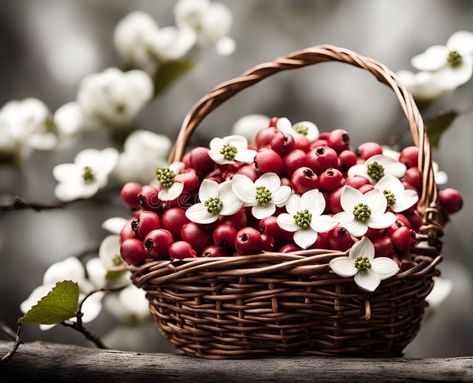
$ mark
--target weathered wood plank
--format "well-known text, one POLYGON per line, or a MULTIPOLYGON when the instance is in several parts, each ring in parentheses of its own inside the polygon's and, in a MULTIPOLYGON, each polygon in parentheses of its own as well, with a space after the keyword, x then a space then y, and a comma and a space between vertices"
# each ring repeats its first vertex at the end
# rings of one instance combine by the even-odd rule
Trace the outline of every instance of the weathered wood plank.
MULTIPOLYGON (((391 359, 360 359, 320 358, 310 357, 207 361, 173 354, 151 354, 92 349, 68 345, 35 342, 22 345, 16 355, 5 365, 0 367, 0 382, 19 381, 31 381, 54 382, 58 381, 123 383, 124 382, 174 382, 223 382, 227 383, 240 382, 250 383, 305 382, 329 382, 346 381, 351 383, 360 382, 420 382, 473 381, 473 357, 418 359, 395 358, 391 359)), ((9 351, 11 343, 0 341, 0 354, 9 351)))

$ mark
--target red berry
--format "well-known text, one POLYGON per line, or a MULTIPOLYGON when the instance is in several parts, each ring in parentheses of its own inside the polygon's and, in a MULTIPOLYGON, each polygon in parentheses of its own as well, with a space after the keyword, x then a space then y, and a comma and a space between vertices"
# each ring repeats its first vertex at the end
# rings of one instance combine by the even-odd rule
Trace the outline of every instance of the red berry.
POLYGON ((403 226, 394 232, 391 237, 392 244, 399 250, 406 253, 413 249, 416 243, 416 234, 413 230, 403 226))
POLYGON ((458 190, 451 188, 447 188, 439 192, 439 202, 442 208, 447 214, 451 214, 455 213, 461 209, 463 205, 463 200, 461 195, 458 190))
POLYGON ((267 127, 269 128, 260 129, 256 135, 255 141, 258 148, 260 148, 266 145, 270 145, 272 140, 276 134, 277 130, 273 128, 267 127))
POLYGON ((279 117, 274 116, 270 118, 269 125, 267 125, 271 128, 276 128, 277 124, 277 122, 279 119, 279 117))
POLYGON ((311 143, 310 150, 312 150, 320 146, 326 147, 329 146, 326 139, 320 139, 320 138, 311 143))
POLYGON ((127 239, 121 244, 120 249, 120 253, 124 261, 129 264, 137 266, 141 264, 145 261, 146 257, 145 249, 143 244, 140 240, 136 239, 127 239))
POLYGON ((161 218, 162 228, 168 230, 172 235, 175 240, 180 239, 180 235, 181 229, 183 225, 189 222, 188 218, 187 218, 183 209, 178 207, 174 207, 164 211, 161 218))
POLYGON ((409 168, 418 166, 418 148, 415 146, 409 146, 402 150, 400 154, 399 161, 403 163, 409 168))
POLYGON ((309 151, 305 158, 305 165, 311 169, 318 174, 320 174, 324 171, 329 168, 336 168, 338 164, 338 160, 337 153, 332 148, 320 146, 309 151))
POLYGON ((356 155, 353 151, 349 150, 345 150, 338 154, 340 169, 344 172, 348 171, 348 169, 355 165, 357 163, 357 159, 356 155))
POLYGON ((219 183, 223 182, 223 173, 222 169, 218 168, 217 168, 205 176, 205 179, 209 179, 219 183))
POLYGON ((292 151, 284 157, 283 161, 284 175, 289 178, 291 177, 295 170, 303 166, 304 166, 306 153, 299 149, 297 149, 292 151))
POLYGON ((139 238, 143 238, 151 231, 160 228, 160 219, 158 215, 154 212, 150 211, 142 211, 138 218, 133 219, 131 223, 131 227, 135 234, 139 238))
POLYGON ((273 237, 278 243, 285 243, 293 239, 293 233, 284 230, 278 225, 277 221, 277 217, 273 216, 269 216, 261 220, 258 225, 259 231, 263 234, 273 237))
POLYGON ((341 205, 341 195, 344 187, 340 187, 340 188, 331 193, 329 199, 329 204, 331 212, 334 214, 344 211, 341 205))
POLYGON ((202 230, 199 225, 193 222, 191 222, 182 226, 181 231, 181 240, 188 242, 197 253, 201 253, 204 248, 208 246, 211 242, 211 238, 209 234, 202 230))
POLYGON ((215 244, 222 247, 234 247, 237 234, 237 230, 231 225, 227 224, 222 224, 217 226, 213 233, 213 239, 215 244))
POLYGON ((296 193, 301 194, 309 190, 316 189, 319 184, 317 175, 308 167, 301 167, 294 172, 291 178, 291 183, 293 188, 296 193))
POLYGON ((374 240, 383 236, 385 229, 376 229, 368 228, 368 230, 365 235, 367 237, 371 240, 374 240))
POLYGON ((409 219, 412 229, 417 230, 419 229, 423 222, 423 218, 421 214, 417 211, 414 211, 407 215, 408 220, 409 219))
POLYGON ((328 237, 328 233, 318 233, 316 242, 309 248, 314 249, 326 249, 327 247, 328 237))
POLYGON ((408 168, 404 177, 407 182, 419 192, 420 192, 421 188, 421 184, 422 182, 418 168, 408 168))
POLYGON ((171 245, 174 241, 172 234, 168 230, 162 229, 153 230, 147 234, 144 240, 144 246, 149 258, 158 259, 158 260, 167 259, 169 256, 169 249, 171 245))
POLYGON ((247 217, 244 209, 240 209, 238 212, 232 215, 228 216, 221 216, 219 219, 219 223, 222 224, 227 224, 232 226, 237 230, 239 230, 247 226, 248 220, 247 222, 247 217))
POLYGON ((297 149, 304 151, 306 153, 310 150, 310 146, 311 146, 310 142, 305 135, 297 134, 294 136, 295 143, 294 148, 297 149))
POLYGON ((323 172, 320 176, 319 180, 319 184, 321 189, 329 192, 342 187, 343 177, 342 173, 338 170, 333 168, 329 168, 323 172))
POLYGON ((345 251, 349 249, 352 245, 353 241, 350 234, 345 228, 341 227, 337 227, 328 233, 327 244, 330 249, 341 251, 345 251))
POLYGON ((142 209, 151 210, 152 210, 156 209, 160 207, 160 201, 158 197, 158 190, 152 186, 148 185, 144 185, 141 189, 141 190, 138 196, 139 200, 139 203, 142 209))
POLYGON ((133 182, 129 182, 122 186, 120 193, 120 196, 123 202, 131 209, 135 210, 139 208, 140 206, 139 194, 141 191, 142 187, 139 183, 133 182))
POLYGON ((186 169, 175 177, 175 182, 180 182, 184 184, 184 189, 182 189, 186 192, 191 192, 197 189, 200 185, 199 177, 198 177, 196 172, 194 169, 190 168, 191 169, 186 169))
POLYGON ((392 242, 390 238, 386 236, 382 236, 382 237, 376 239, 372 241, 375 251, 375 257, 390 257, 393 255, 394 251, 392 242))
POLYGON ((238 231, 235 243, 235 247, 238 253, 243 254, 254 254, 259 253, 262 249, 262 244, 263 246, 261 234, 255 229, 251 227, 246 227, 238 231))
POLYGON ((348 133, 348 132, 342 129, 337 129, 330 132, 330 133, 327 140, 327 144, 337 152, 339 153, 340 152, 349 149, 350 137, 348 133))
POLYGON ((277 132, 271 141, 271 149, 278 153, 280 156, 284 156, 293 150, 295 146, 295 142, 294 137, 290 135, 282 132, 277 132))
POLYGON ((300 247, 294 244, 286 244, 280 248, 278 252, 283 253, 289 253, 299 251, 302 249, 300 247))
POLYGON ((221 247, 216 245, 210 245, 204 249, 201 254, 201 257, 224 257, 228 255, 224 248, 221 247))
POLYGON ((370 184, 367 184, 360 186, 358 189, 360 192, 364 194, 370 192, 368 191, 372 191, 374 189, 374 185, 370 184))
POLYGON ((186 242, 182 241, 177 241, 172 244, 169 249, 169 252, 171 259, 179 259, 192 258, 196 257, 196 253, 190 244, 186 242))
POLYGON ((255 182, 258 177, 258 175, 255 169, 254 164, 250 164, 252 165, 246 165, 241 167, 237 170, 236 174, 239 174, 247 176, 249 178, 254 182, 255 182))
POLYGON ((370 183, 368 179, 364 177, 355 175, 357 176, 351 176, 346 178, 345 181, 345 185, 350 186, 356 189, 358 189, 362 186, 370 183))
POLYGON ((396 222, 399 223, 400 226, 405 226, 409 228, 411 228, 411 224, 409 220, 405 215, 398 213, 394 215, 396 216, 396 222))
POLYGON ((127 221, 127 222, 123 227, 120 232, 120 242, 124 242, 125 240, 130 239, 136 238, 135 233, 133 230, 131 225, 134 220, 135 219, 131 219, 127 221))
POLYGON ((273 237, 266 234, 262 234, 261 236, 262 246, 262 250, 265 251, 274 251, 275 245, 275 241, 273 237))
POLYGON ((203 147, 196 147, 189 152, 189 167, 193 168, 197 173, 198 175, 202 177, 207 174, 211 172, 215 167, 215 163, 210 157, 208 153, 210 149, 203 147))
POLYGON ((383 149, 382 148, 379 144, 372 142, 368 142, 363 144, 358 147, 357 152, 358 156, 365 160, 375 155, 381 154, 383 153, 383 149))
POLYGON ((274 150, 270 149, 261 149, 256 155, 254 161, 256 169, 261 173, 273 172, 279 175, 283 174, 282 173, 283 167, 283 161, 281 157, 274 150))

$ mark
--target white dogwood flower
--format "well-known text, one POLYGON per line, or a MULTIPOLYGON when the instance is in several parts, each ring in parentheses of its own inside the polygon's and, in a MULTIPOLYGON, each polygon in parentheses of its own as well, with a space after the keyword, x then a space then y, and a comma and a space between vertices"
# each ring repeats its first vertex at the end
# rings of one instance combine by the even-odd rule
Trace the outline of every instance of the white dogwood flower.
POLYGON ((333 216, 338 221, 342 227, 346 228, 353 237, 361 237, 367 232, 368 228, 379 229, 383 229, 389 227, 395 222, 396 218, 394 214, 390 212, 386 212, 387 206, 387 200, 384 194, 378 190, 373 190, 363 195, 360 191, 349 186, 344 186, 341 196, 340 202, 344 211, 333 216))
POLYGON ((244 202, 245 206, 251 206, 253 216, 258 219, 262 219, 271 216, 276 211, 276 207, 280 207, 284 206, 290 196, 292 191, 290 187, 281 185, 281 181, 276 173, 270 172, 262 175, 254 182, 246 176, 237 174, 233 177, 232 188, 233 192, 240 200, 244 202))
POLYGON ((82 111, 86 117, 106 127, 120 127, 129 125, 147 102, 152 98, 153 92, 153 85, 149 76, 146 72, 139 70, 132 70, 127 72, 123 72, 116 68, 109 68, 100 73, 90 75, 84 78, 80 85, 77 99, 82 111))
POLYGON ((174 200, 180 196, 184 188, 184 184, 176 180, 176 176, 180 174, 185 167, 184 162, 176 161, 172 163, 167 167, 157 168, 156 175, 157 185, 160 190, 158 196, 161 201, 170 201, 174 200))
POLYGON ((127 219, 120 217, 111 217, 103 222, 102 224, 102 228, 107 231, 113 234, 117 234, 118 235, 124 226, 128 221, 127 219))
POLYGON ((56 127, 59 142, 59 146, 66 147, 70 145, 88 128, 86 119, 78 103, 76 102, 68 102, 57 109, 54 114, 53 117, 54 126, 56 127))
POLYGON ((98 190, 102 188, 107 184, 109 176, 116 164, 118 159, 118 152, 113 148, 107 148, 103 150, 86 149, 77 154, 73 163, 60 164, 54 167, 53 174, 58 183, 55 189, 55 194, 57 198, 63 201, 69 201, 81 198, 89 198, 96 194, 98 190))
POLYGON ((395 275, 399 272, 399 266, 391 259, 387 257, 380 257, 374 258, 375 252, 373 244, 367 237, 363 237, 362 239, 353 245, 349 252, 349 256, 334 258, 329 262, 329 266, 334 273, 344 278, 354 277, 355 283, 363 290, 369 292, 373 292, 379 285, 381 281, 389 278, 395 275))
POLYGON ((234 135, 221 138, 215 138, 211 140, 209 155, 215 163, 222 165, 235 163, 235 161, 245 163, 252 163, 257 153, 255 150, 248 149, 248 142, 246 138, 241 136, 234 135))
POLYGON ((430 293, 426 296, 426 300, 429 305, 429 309, 435 310, 439 305, 447 299, 450 294, 452 290, 452 280, 438 277, 433 277, 434 284, 433 288, 430 293))
POLYGON ((330 216, 322 214, 325 209, 325 200, 321 192, 317 190, 311 190, 306 192, 301 196, 297 194, 291 195, 286 205, 286 209, 288 213, 282 213, 277 218, 277 222, 280 227, 285 230, 294 233, 294 242, 303 249, 307 249, 316 242, 319 233, 324 233, 329 231, 337 226, 337 221, 330 216))
POLYGON ((404 211, 416 204, 419 198, 417 192, 414 190, 405 190, 404 186, 401 181, 397 178, 390 175, 386 175, 378 181, 374 187, 377 191, 378 190, 383 193, 386 198, 387 204, 390 209, 396 213, 404 211))
POLYGON ((374 184, 380 180, 385 175, 392 175, 399 178, 403 177, 406 172, 406 165, 385 155, 381 154, 379 155, 375 155, 367 159, 365 163, 353 165, 348 171, 348 176, 361 176, 367 178, 370 182, 374 184))
POLYGON ((220 184, 212 180, 204 179, 199 190, 199 200, 202 202, 190 206, 186 211, 186 215, 188 219, 194 222, 202 224, 206 224, 214 222, 221 216, 228 216, 234 214, 241 209, 243 202, 239 200, 232 190, 232 181, 226 181, 220 184))
POLYGON ((251 114, 242 117, 235 122, 232 129, 232 134, 242 136, 246 138, 250 144, 255 144, 255 140, 257 132, 263 128, 268 127, 270 119, 267 116, 259 114, 251 114))
POLYGON ((435 74, 431 72, 421 71, 416 73, 406 70, 402 70, 397 73, 398 78, 412 94, 415 99, 421 101, 433 101, 447 94, 451 90, 439 86, 434 80, 435 74))
POLYGON ((459 31, 450 36, 447 42, 446 46, 435 45, 429 48, 424 52, 412 58, 411 62, 413 66, 419 70, 433 72, 432 82, 441 89, 453 89, 467 82, 471 77, 473 73, 473 33, 466 31, 459 31))
POLYGON ((276 125, 277 129, 284 133, 289 134, 294 136, 298 134, 305 136, 310 142, 314 142, 319 136, 319 131, 316 125, 312 122, 308 121, 304 121, 298 122, 294 124, 291 124, 290 120, 286 118, 278 118, 276 125))
POLYGON ((150 317, 149 306, 145 291, 133 285, 130 285, 117 294, 110 294, 105 297, 104 301, 104 305, 107 311, 109 312, 119 320, 130 325, 139 325, 150 317))

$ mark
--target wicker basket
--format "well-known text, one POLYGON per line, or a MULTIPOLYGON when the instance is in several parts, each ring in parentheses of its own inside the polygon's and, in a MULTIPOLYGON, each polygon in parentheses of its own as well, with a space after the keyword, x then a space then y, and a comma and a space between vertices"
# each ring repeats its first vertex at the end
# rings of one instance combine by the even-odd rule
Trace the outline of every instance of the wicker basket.
POLYGON ((347 254, 330 250, 307 250, 288 254, 274 253, 222 258, 196 258, 179 261, 150 261, 139 267, 130 266, 134 284, 146 291, 151 313, 164 335, 179 349, 190 355, 211 359, 285 355, 352 356, 360 357, 398 356, 419 330, 426 304, 425 298, 433 287, 432 277, 439 274, 435 267, 441 261, 439 237, 442 233, 442 221, 437 202, 437 190, 431 165, 431 152, 421 116, 410 94, 387 67, 375 61, 345 49, 324 45, 302 50, 257 66, 238 77, 214 88, 191 109, 184 121, 172 155, 172 160, 181 160, 188 138, 209 112, 240 91, 278 72, 330 61, 343 62, 366 70, 394 91, 408 120, 414 143, 419 147, 419 169, 422 175, 423 187, 419 205, 424 220, 420 231, 421 243, 412 251, 416 266, 383 282, 373 294, 364 293, 355 285, 352 278, 340 278, 331 271, 328 265, 329 260, 347 254))

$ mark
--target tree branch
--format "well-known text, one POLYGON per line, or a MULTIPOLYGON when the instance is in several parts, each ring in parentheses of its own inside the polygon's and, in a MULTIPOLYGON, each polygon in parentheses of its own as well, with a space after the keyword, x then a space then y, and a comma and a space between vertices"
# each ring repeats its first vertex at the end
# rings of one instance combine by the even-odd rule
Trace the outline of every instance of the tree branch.
POLYGON ((9 327, 4 323, 0 323, 0 330, 14 341, 14 342, 9 352, 6 353, 0 360, 0 365, 2 365, 8 362, 14 355, 18 349, 21 344, 23 344, 23 342, 20 337, 21 328, 21 324, 18 324, 18 325, 16 333, 9 327))

